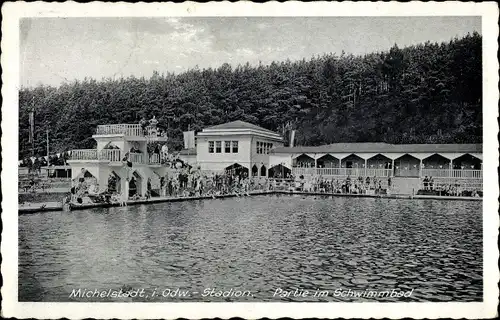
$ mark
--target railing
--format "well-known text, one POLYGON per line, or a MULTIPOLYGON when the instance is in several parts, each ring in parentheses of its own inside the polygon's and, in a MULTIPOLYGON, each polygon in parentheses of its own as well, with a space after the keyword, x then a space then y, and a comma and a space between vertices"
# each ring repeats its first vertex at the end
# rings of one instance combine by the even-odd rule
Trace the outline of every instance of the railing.
POLYGON ((421 175, 422 177, 426 176, 439 177, 450 177, 451 175, 451 170, 447 169, 422 169, 422 173, 421 175))
MULTIPOLYGON (((99 152, 95 149, 85 149, 81 150, 73 150, 71 154, 71 160, 105 160, 113 162, 121 162, 124 156, 124 152, 118 149, 104 149, 99 151, 99 152)), ((144 163, 144 155, 141 153, 129 153, 129 161, 136 163, 144 163)), ((151 158, 156 158, 153 156, 159 156, 157 155, 151 155, 150 159, 151 158)))
POLYGON ((149 164, 161 164, 160 154, 150 154, 149 157, 149 164))
POLYGON ((414 167, 415 168, 406 168, 396 167, 395 171, 394 176, 399 177, 413 177, 411 178, 419 177, 420 173, 419 169, 414 167))
POLYGON ((136 136, 144 136, 144 132, 140 124, 112 124, 110 125, 98 125, 96 133, 98 135, 115 135, 136 136))
POLYGON ((464 178, 481 179, 483 178, 482 171, 483 170, 474 170, 458 169, 454 169, 452 170, 451 171, 451 177, 456 178, 464 178))
POLYGON ((81 149, 77 150, 72 150, 71 155, 71 160, 96 160, 98 159, 97 155, 97 149, 81 149))
POLYGON ((292 173, 294 176, 307 175, 312 175, 316 174, 316 168, 307 168, 295 167, 293 168, 292 169, 292 173))
POLYGON ((382 169, 378 168, 380 169, 366 169, 366 176, 373 177, 373 176, 378 177, 389 177, 393 175, 393 170, 391 169, 382 169))
POLYGON ((129 161, 131 161, 133 163, 144 163, 144 157, 142 153, 129 153, 129 161))
POLYGON ((318 168, 317 170, 317 174, 325 176, 341 176, 345 175, 345 168, 318 168))
POLYGON ((341 169, 345 170, 345 175, 350 176, 364 176, 365 174, 365 169, 363 168, 343 168, 341 169))
POLYGON ((294 176, 307 175, 335 176, 367 176, 374 177, 372 176, 381 177, 388 177, 392 175, 392 169, 374 169, 354 168, 305 168, 295 167, 291 169, 294 176))
POLYGON ((459 178, 482 179, 482 170, 477 170, 455 169, 452 170, 448 169, 422 169, 422 177, 426 176, 430 177, 459 178))
POLYGON ((114 162, 118 162, 122 161, 121 152, 121 150, 117 149, 103 149, 102 151, 101 149, 99 156, 99 160, 108 160, 114 162))

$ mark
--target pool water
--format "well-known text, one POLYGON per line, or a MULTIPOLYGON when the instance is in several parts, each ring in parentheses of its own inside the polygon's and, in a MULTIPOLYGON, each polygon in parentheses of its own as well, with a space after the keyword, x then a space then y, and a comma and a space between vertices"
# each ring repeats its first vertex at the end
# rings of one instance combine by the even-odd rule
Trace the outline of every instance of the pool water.
POLYGON ((225 199, 217 199, 96 209, 69 212, 48 212, 19 216, 19 301, 26 301, 266 301, 482 301, 482 202, 456 201, 267 195, 225 199), (411 293, 410 297, 386 297, 372 298, 334 295, 335 290, 350 290, 355 291, 382 291, 395 289, 411 293), (121 297, 111 296, 92 297, 70 296, 76 289, 96 291, 143 290, 148 296, 121 297), (279 289, 283 291, 303 290, 328 292, 328 296, 275 295, 279 289), (223 296, 201 294, 207 289, 234 293, 223 296), (190 293, 182 297, 167 294, 177 289, 190 293), (248 295, 234 296, 236 291, 252 293, 248 295))

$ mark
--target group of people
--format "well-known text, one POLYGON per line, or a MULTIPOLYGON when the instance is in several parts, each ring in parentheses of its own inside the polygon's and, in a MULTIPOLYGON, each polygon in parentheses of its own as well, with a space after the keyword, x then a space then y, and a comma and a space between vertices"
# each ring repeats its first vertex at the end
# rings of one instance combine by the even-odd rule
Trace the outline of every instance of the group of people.
POLYGON ((482 190, 481 186, 476 183, 470 183, 457 181, 451 182, 446 180, 444 181, 439 181, 439 178, 435 183, 433 177, 429 177, 425 176, 422 180, 423 190, 425 193, 429 193, 444 196, 459 196, 478 197, 482 196, 482 190))
POLYGON ((440 195, 445 196, 456 196, 477 197, 482 197, 482 191, 478 188, 465 186, 458 184, 444 184, 440 189, 440 195))
MULTIPOLYGON (((84 178, 76 179, 74 182, 69 195, 64 199, 64 203, 69 203, 77 205, 102 202, 109 203, 119 203, 126 206, 126 200, 147 200, 154 196, 179 198, 184 197, 210 196, 214 197, 223 195, 234 194, 238 196, 243 195, 248 195, 250 191, 262 190, 261 191, 270 189, 266 179, 256 178, 249 178, 247 174, 221 173, 209 173, 198 170, 193 170, 189 167, 176 169, 156 179, 147 178, 146 189, 143 195, 136 191, 131 191, 133 178, 129 181, 129 194, 117 191, 116 181, 109 184, 107 189, 103 192, 99 192, 99 188, 96 183, 84 178)), ((134 188, 138 188, 138 182, 134 180, 134 188)))
POLYGON ((431 175, 430 177, 425 176, 423 180, 422 179, 424 190, 431 190, 431 192, 434 188, 434 180, 431 175))
POLYGON ((241 195, 256 190, 263 190, 267 188, 263 179, 249 178, 247 174, 236 174, 227 172, 225 173, 205 172, 198 170, 192 170, 188 168, 183 168, 175 171, 160 178, 160 196, 167 197, 205 196, 214 196, 232 194, 241 195))
POLYGON ((158 126, 158 120, 157 120, 154 115, 153 118, 148 121, 143 116, 139 122, 140 127, 141 126, 144 136, 150 136, 148 135, 159 136, 165 136, 166 132, 160 128, 158 126))
POLYGON ((80 177, 73 180, 73 185, 70 190, 69 194, 63 199, 63 204, 70 204, 68 203, 77 204, 86 204, 95 202, 90 198, 92 197, 99 196, 100 192, 94 178, 90 178, 80 177))
POLYGON ((297 180, 293 175, 289 175, 285 181, 289 182, 288 188, 299 191, 310 192, 332 193, 345 194, 367 194, 371 189, 374 194, 387 193, 387 190, 391 188, 392 183, 391 178, 384 179, 377 177, 361 177, 363 176, 355 177, 347 176, 346 178, 342 179, 327 178, 322 176, 313 176, 309 179, 305 179, 304 176, 300 176, 297 180))

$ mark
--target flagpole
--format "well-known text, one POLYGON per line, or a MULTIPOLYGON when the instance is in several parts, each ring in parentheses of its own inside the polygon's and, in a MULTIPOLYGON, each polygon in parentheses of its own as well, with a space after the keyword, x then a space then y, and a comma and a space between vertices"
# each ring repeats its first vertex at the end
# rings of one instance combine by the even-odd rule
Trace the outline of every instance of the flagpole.
POLYGON ((34 95, 32 98, 32 108, 31 112, 32 114, 30 124, 31 139, 32 149, 32 155, 34 158, 35 154, 35 148, 34 125, 34 113, 35 109, 34 100, 34 95))
POLYGON ((47 163, 49 159, 49 129, 47 129, 46 132, 46 140, 47 156, 47 163))

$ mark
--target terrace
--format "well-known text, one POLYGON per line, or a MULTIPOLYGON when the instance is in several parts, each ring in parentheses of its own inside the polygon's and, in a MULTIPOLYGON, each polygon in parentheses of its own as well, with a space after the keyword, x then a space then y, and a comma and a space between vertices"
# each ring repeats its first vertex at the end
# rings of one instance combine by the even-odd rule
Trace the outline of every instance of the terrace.
POLYGON ((445 156, 436 153, 430 154, 407 153, 394 155, 389 153, 383 154, 364 153, 342 154, 327 154, 319 155, 305 154, 298 154, 293 158, 292 165, 292 174, 296 176, 305 175, 311 175, 334 176, 343 177, 347 176, 406 177, 422 177, 468 179, 482 179, 483 175, 481 168, 482 166, 481 159, 470 154, 453 154, 448 158, 449 154, 444 153, 445 156))
POLYGON ((116 124, 98 125, 94 137, 119 136, 129 137, 137 139, 144 138, 149 141, 166 141, 167 139, 166 134, 156 127, 156 123, 153 123, 144 127, 140 124, 116 124))
POLYGON ((406 169, 399 170, 399 167, 395 170, 389 169, 357 168, 314 168, 292 167, 292 173, 294 176, 307 175, 338 176, 365 176, 388 177, 400 176, 403 177, 422 177, 427 176, 437 178, 452 178, 475 179, 482 179, 483 175, 482 170, 462 169, 423 169, 419 171, 418 169, 406 169), (409 175, 404 174, 409 172, 409 175))
POLYGON ((294 176, 307 175, 337 176, 367 176, 388 177, 392 176, 392 169, 377 169, 369 168, 371 169, 363 168, 315 168, 293 167, 292 172, 294 176))
MULTIPOLYGON (((72 150, 71 155, 70 161, 99 161, 122 164, 127 152, 117 149, 104 149, 99 151, 96 149, 80 149, 78 150, 72 150)), ((154 165, 161 165, 164 161, 163 157, 159 154, 128 153, 128 160, 133 163, 139 164, 154 165)))

